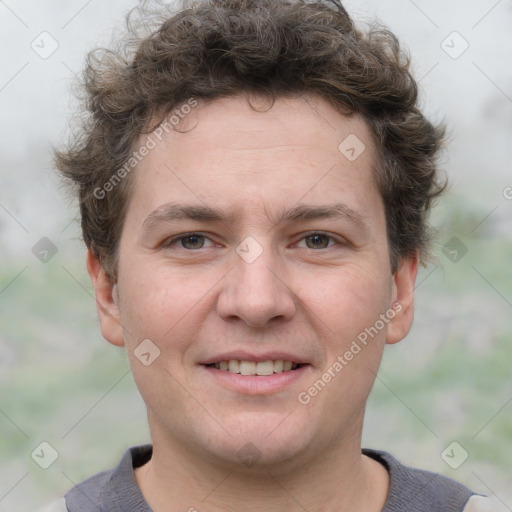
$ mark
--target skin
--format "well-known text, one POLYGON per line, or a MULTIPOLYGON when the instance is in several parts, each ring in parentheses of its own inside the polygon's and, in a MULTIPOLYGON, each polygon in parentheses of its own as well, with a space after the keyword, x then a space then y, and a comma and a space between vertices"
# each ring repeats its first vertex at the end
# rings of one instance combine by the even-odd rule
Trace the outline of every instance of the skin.
POLYGON ((137 482, 154 512, 173 510, 318 511, 344 510, 381 511, 390 485, 386 469, 360 452, 364 406, 377 372, 385 344, 399 341, 408 333, 413 317, 413 290, 418 266, 417 257, 404 258, 392 275, 383 204, 373 178, 372 168, 377 164, 373 140, 363 119, 357 116, 343 116, 320 97, 279 98, 270 109, 263 98, 251 98, 264 111, 252 111, 244 95, 198 105, 180 124, 180 132, 172 131, 144 158, 133 175, 133 188, 119 246, 118 282, 110 282, 99 262, 90 252, 87 257, 88 269, 95 288, 102 335, 112 344, 126 347, 136 383, 147 407, 154 451, 151 461, 136 471, 137 482), (230 350, 244 350, 252 354, 275 350, 295 354, 309 363, 296 380, 274 392, 245 393, 223 385, 201 363, 209 358, 230 350), (360 332, 369 327, 397 302, 402 309, 306 406, 297 400, 347 350, 360 332), (166 204, 215 207, 227 213, 223 220, 145 220, 166 204), (345 216, 311 219, 279 220, 285 211, 298 206, 322 207, 343 203, 345 216), (349 161, 337 148, 349 134, 355 134, 367 148, 355 161, 349 161), (134 351, 143 339, 149 339, 160 349, 160 356, 147 367, 135 357, 134 351), (250 235, 263 251, 249 264, 235 250, 250 235), (249 443, 257 450, 257 461, 250 465, 240 459, 239 451, 249 443), (207 237, 175 240, 192 232, 207 237), (311 237, 318 230, 328 236, 311 237))

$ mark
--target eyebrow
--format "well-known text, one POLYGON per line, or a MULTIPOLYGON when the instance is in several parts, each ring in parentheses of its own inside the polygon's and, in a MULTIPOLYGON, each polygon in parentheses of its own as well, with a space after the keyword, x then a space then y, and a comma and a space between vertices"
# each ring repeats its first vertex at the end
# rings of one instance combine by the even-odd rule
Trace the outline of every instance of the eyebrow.
POLYGON ((344 203, 334 203, 336 204, 319 206, 309 205, 298 205, 288 210, 285 210, 280 217, 278 222, 289 221, 308 221, 322 219, 335 219, 337 218, 346 219, 362 228, 366 226, 366 222, 361 214, 344 203))
MULTIPOLYGON (((219 208, 202 205, 185 205, 174 203, 167 203, 157 208, 146 217, 142 224, 142 229, 146 230, 150 230, 162 222, 171 222, 177 220, 190 220, 204 222, 213 222, 232 223, 237 216, 235 212, 228 213, 219 208)), ((345 219, 356 225, 363 230, 368 225, 361 214, 342 202, 329 205, 313 205, 301 204, 285 210, 279 215, 275 225, 285 222, 302 221, 309 221, 323 219, 345 219)))
POLYGON ((183 205, 175 203, 167 203, 159 207, 149 214, 143 222, 141 227, 145 230, 149 230, 153 228, 158 224, 162 222, 171 222, 177 220, 192 220, 206 222, 224 222, 232 220, 233 215, 228 215, 221 209, 207 206, 183 205))

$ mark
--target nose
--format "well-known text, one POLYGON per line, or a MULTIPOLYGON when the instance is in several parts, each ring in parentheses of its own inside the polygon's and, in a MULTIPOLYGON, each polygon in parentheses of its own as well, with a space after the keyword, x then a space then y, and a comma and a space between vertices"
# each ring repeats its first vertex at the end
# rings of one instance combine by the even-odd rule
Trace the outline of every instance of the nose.
POLYGON ((290 283, 286 282, 286 273, 282 264, 278 264, 277 258, 269 249, 264 251, 253 261, 247 260, 237 254, 233 255, 234 267, 223 280, 222 288, 218 297, 217 310, 220 317, 227 321, 241 320, 251 327, 258 328, 263 328, 279 320, 288 321, 295 315, 296 305, 290 283))

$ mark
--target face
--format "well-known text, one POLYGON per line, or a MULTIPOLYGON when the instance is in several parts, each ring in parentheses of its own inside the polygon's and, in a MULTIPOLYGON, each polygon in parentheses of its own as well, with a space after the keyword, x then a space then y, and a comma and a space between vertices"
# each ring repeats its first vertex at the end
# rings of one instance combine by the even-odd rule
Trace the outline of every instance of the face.
POLYGON ((344 446, 359 446, 365 402, 374 381, 385 343, 395 343, 407 333, 412 317, 412 292, 416 270, 415 258, 403 260, 396 274, 391 273, 384 208, 371 171, 377 164, 374 144, 365 122, 357 116, 343 117, 321 98, 278 99, 270 110, 255 112, 241 96, 196 106, 182 122, 185 132, 170 131, 149 153, 134 172, 132 193, 120 242, 117 285, 109 282, 96 259, 89 255, 88 265, 97 293, 103 335, 113 344, 126 346, 135 380, 147 406, 153 441, 175 443, 191 453, 228 464, 239 463, 245 457, 274 465, 344 446))

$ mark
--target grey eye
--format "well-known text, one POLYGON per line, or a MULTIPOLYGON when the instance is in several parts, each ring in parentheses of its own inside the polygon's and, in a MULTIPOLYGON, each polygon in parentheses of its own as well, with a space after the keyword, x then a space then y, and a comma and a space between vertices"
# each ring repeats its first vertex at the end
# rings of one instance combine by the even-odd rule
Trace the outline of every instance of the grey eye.
POLYGON ((318 248, 322 249, 328 247, 330 239, 330 237, 326 235, 320 234, 316 234, 305 237, 306 242, 306 246, 313 249, 318 248))
POLYGON ((205 237, 202 235, 188 235, 180 239, 182 248, 189 249, 201 249, 204 245, 205 241, 205 237))

